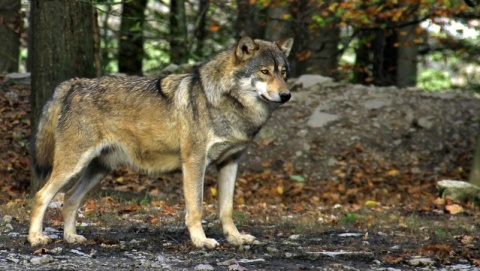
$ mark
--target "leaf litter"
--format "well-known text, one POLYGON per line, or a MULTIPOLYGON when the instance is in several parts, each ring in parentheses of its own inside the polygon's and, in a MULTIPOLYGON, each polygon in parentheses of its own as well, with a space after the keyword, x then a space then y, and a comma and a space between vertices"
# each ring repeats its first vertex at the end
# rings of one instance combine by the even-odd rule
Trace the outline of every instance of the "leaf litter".
MULTIPOLYGON (((417 115, 444 115, 442 108, 456 108, 451 119, 438 117, 439 132, 416 127, 416 119, 407 124, 397 120, 402 114, 386 108, 385 112, 359 109, 357 104, 371 96, 381 95, 375 90, 365 87, 351 94, 340 85, 324 90, 315 89, 314 101, 308 106, 300 106, 298 101, 279 109, 243 158, 236 186, 235 203, 235 218, 241 229, 260 237, 266 244, 252 250, 242 252, 254 257, 262 254, 271 246, 282 248, 271 261, 289 261, 291 256, 308 266, 317 265, 316 261, 307 260, 306 252, 347 250, 375 252, 380 263, 408 267, 408 260, 418 256, 432 258, 438 266, 466 261, 478 266, 480 255, 478 250, 480 239, 476 229, 479 225, 478 207, 475 203, 456 202, 438 197, 434 184, 441 179, 467 179, 472 157, 480 108, 480 103, 475 99, 461 96, 448 99, 437 98, 412 91, 399 92, 392 104, 398 111, 411 110, 417 115), (334 114, 351 114, 352 118, 341 117, 335 124, 302 132, 318 101, 323 99, 336 103, 328 112, 334 114), (430 103, 430 108, 404 107, 407 102, 430 103), (298 249, 288 237, 299 234, 303 249, 298 249), (338 233, 360 233, 360 237, 339 237, 338 233), (380 122, 380 129, 372 130, 375 126, 370 122, 380 122), (385 142, 397 138, 394 146, 385 142), (457 138, 458 134, 464 135, 462 139, 457 138), (286 248, 281 242, 290 244, 286 248)), ((189 244, 183 223, 184 209, 180 174, 154 177, 140 175, 121 167, 104 180, 101 196, 88 199, 80 210, 79 223, 86 223, 86 236, 99 231, 105 235, 88 241, 91 246, 107 245, 112 249, 121 247, 120 239, 136 237, 118 228, 132 229, 143 236, 158 230, 171 241, 162 241, 164 251, 175 253, 194 250, 189 244), (120 231, 120 238, 108 233, 112 231, 120 231), (141 227, 151 227, 144 232, 141 227)), ((25 231, 28 224, 29 200, 24 197, 28 192, 30 173, 28 142, 30 138, 28 88, 0 82, 0 184, 2 188, 0 199, 2 213, 13 214, 17 227, 25 231)), ((205 180, 205 217, 207 232, 221 238, 218 227, 216 203, 218 197, 216 172, 210 169, 205 180)), ((63 224, 62 214, 58 211, 49 212, 47 222, 52 226, 61 228, 63 224)), ((18 247, 18 251, 28 251, 33 254, 47 254, 53 247, 31 249, 18 247)), ((240 254, 226 244, 219 249, 230 256, 240 254)), ((248 266, 236 264, 227 266, 232 270, 250 270, 248 266)), ((151 250, 149 241, 139 241, 146 246, 140 249, 151 250)))

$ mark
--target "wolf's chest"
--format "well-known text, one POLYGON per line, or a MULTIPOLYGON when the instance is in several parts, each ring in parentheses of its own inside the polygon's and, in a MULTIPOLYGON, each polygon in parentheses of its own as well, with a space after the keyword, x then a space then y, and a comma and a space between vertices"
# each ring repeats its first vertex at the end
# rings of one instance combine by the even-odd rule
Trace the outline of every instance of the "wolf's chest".
POLYGON ((238 156, 249 144, 250 140, 246 139, 239 139, 219 137, 214 137, 209 143, 207 149, 207 155, 209 163, 218 164, 231 158, 231 157, 238 156))

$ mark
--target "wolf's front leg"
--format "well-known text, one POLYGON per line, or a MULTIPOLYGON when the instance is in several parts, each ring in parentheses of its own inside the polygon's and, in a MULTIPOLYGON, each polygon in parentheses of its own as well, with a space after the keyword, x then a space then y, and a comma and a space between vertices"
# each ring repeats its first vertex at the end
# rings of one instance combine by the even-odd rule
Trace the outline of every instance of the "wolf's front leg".
POLYGON ((247 234, 240 234, 238 230, 233 221, 232 214, 233 216, 233 198, 235 186, 236 175, 238 167, 238 161, 232 161, 228 163, 219 167, 219 208, 220 218, 222 225, 224 234, 226 238, 229 243, 238 246, 244 244, 251 244, 255 240, 254 236, 247 234))
POLYGON ((197 247, 215 248, 218 244, 218 243, 215 239, 207 238, 204 231, 201 223, 203 210, 203 187, 205 171, 206 167, 205 162, 200 159, 194 159, 189 157, 183 161, 183 168, 184 190, 186 206, 186 225, 189 231, 192 243, 197 247))

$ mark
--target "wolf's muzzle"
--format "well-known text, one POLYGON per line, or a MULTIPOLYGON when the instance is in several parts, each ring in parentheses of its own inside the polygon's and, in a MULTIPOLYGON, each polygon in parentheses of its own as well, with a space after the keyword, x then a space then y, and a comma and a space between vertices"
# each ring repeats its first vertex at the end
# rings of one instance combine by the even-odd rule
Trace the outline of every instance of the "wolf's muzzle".
POLYGON ((281 102, 282 103, 284 103, 290 100, 291 96, 291 94, 289 93, 281 93, 279 94, 281 102))

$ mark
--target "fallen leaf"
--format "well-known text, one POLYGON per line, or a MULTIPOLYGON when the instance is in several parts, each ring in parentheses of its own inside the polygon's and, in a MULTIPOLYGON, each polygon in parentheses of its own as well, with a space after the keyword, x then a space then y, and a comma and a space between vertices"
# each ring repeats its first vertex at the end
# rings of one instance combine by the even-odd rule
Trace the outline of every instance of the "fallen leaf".
POLYGON ((32 253, 35 255, 40 255, 44 254, 49 253, 49 250, 45 248, 40 248, 36 250, 32 253))
POLYGON ((369 208, 373 208, 376 207, 377 203, 377 202, 370 200, 366 202, 365 205, 365 206, 369 208))
POLYGON ((299 175, 291 175, 290 178, 291 179, 297 182, 305 182, 305 178, 299 175))
POLYGON ((387 175, 390 176, 397 176, 399 174, 399 170, 395 169, 392 169, 388 171, 387 175))
POLYGON ((383 258, 383 260, 392 264, 396 264, 402 261, 403 261, 403 257, 402 256, 396 257, 389 255, 387 255, 387 256, 383 258))
POLYGON ((211 195, 215 197, 216 195, 217 197, 218 192, 216 187, 210 187, 210 191, 211 195))
POLYGON ((462 206, 458 204, 453 204, 445 206, 445 208, 449 213, 453 215, 464 212, 464 210, 462 206))

